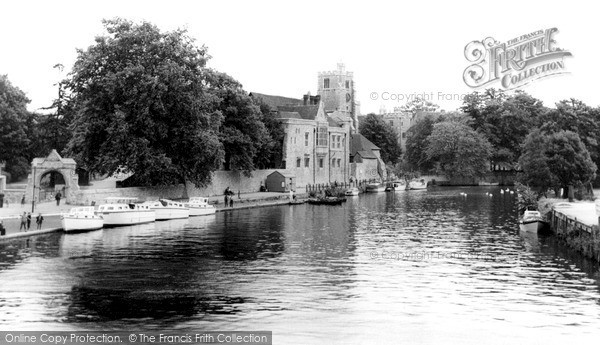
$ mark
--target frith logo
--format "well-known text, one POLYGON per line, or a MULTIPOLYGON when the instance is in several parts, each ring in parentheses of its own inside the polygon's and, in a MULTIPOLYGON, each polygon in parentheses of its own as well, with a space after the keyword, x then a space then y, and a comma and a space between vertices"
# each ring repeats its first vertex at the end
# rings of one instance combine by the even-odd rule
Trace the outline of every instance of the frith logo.
POLYGON ((567 73, 565 69, 564 58, 572 55, 570 52, 556 47, 556 41, 552 38, 558 29, 553 28, 544 30, 539 30, 510 40, 505 43, 501 43, 490 37, 480 41, 473 41, 465 46, 465 56, 469 62, 474 63, 465 69, 463 76, 465 83, 472 88, 488 87, 492 83, 500 83, 501 87, 508 90, 516 88, 545 77, 567 73))

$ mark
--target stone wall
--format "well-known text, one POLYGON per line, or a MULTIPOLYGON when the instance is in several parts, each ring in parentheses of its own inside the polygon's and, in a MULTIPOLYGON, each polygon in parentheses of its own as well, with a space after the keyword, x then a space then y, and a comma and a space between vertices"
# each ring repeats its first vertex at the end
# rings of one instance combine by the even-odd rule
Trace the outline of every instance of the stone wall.
MULTIPOLYGON (((268 175, 278 169, 267 169, 253 171, 251 177, 244 176, 242 172, 234 171, 217 171, 213 173, 213 180, 212 184, 204 188, 197 188, 190 183, 187 186, 187 193, 188 197, 221 195, 228 186, 235 194, 239 191, 243 193, 258 192, 260 188, 261 182, 264 184, 268 175)), ((182 184, 174 186, 138 187, 95 189, 84 189, 79 191, 77 197, 76 204, 89 205, 93 200, 97 204, 107 197, 116 197, 120 196, 133 197, 137 197, 140 201, 153 200, 160 198, 175 199, 180 199, 184 194, 184 186, 182 184)))

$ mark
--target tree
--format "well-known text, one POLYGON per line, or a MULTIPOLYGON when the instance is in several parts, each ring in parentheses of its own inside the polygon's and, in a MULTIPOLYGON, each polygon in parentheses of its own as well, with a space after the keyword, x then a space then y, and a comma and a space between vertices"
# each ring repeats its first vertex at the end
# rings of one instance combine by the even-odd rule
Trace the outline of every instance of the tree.
POLYGON ((241 170, 248 176, 256 167, 255 162, 260 149, 268 145, 271 139, 261 120, 263 116, 259 106, 255 104, 253 100, 242 88, 241 84, 226 74, 211 70, 208 74, 210 91, 219 99, 218 108, 224 117, 220 129, 219 136, 224 148, 224 169, 229 170, 241 170))
POLYGON ((271 110, 270 106, 266 104, 259 98, 254 98, 254 102, 260 107, 261 121, 264 125, 267 132, 268 139, 264 141, 263 145, 259 149, 256 155, 255 162, 255 166, 259 169, 281 168, 281 166, 283 155, 283 145, 285 134, 283 126, 276 116, 277 113, 271 110))
POLYGON ((525 185, 536 189, 539 194, 543 194, 547 190, 552 187, 557 185, 556 178, 552 173, 548 164, 548 160, 545 153, 548 143, 547 137, 537 128, 527 136, 523 144, 523 152, 519 159, 519 163, 523 172, 518 176, 518 180, 525 185))
POLYGON ((363 121, 360 122, 359 133, 381 149, 381 157, 384 162, 387 163, 395 164, 400 161, 400 157, 402 152, 398 139, 398 134, 393 127, 392 127, 375 114, 372 113, 367 115, 363 121))
POLYGON ((27 136, 27 124, 30 120, 30 115, 26 108, 27 105, 30 101, 26 96, 24 92, 17 87, 13 86, 6 75, 0 75, 0 161, 6 161, 6 171, 11 174, 12 180, 21 178, 27 175, 30 162, 27 149, 30 142, 27 136))
POLYGON ((435 104, 434 103, 424 99, 423 97, 415 97, 406 103, 405 105, 401 106, 401 110, 403 111, 412 113, 414 115, 419 112, 434 112, 439 109, 439 105, 435 104))
POLYGON ((438 162, 439 172, 445 175, 449 178, 472 178, 484 175, 489 169, 489 159, 492 149, 491 145, 487 140, 484 135, 475 131, 464 122, 455 119, 441 122, 434 125, 432 133, 428 138, 426 152, 428 159, 438 162))
POLYGON ((216 109, 219 99, 208 91, 205 65, 208 58, 205 47, 197 47, 185 30, 180 29, 169 32, 162 32, 155 26, 146 22, 138 24, 123 19, 103 20, 107 35, 96 37, 96 43, 84 51, 80 49, 72 72, 65 85, 71 96, 70 104, 76 112, 71 128, 73 135, 68 145, 68 152, 89 172, 109 175, 121 172, 133 172, 138 184, 153 185, 192 182, 198 187, 210 182, 212 172, 220 166, 224 157, 223 145, 219 141, 219 130, 223 115, 216 109))
POLYGON ((591 159, 590 154, 577 133, 569 131, 560 131, 549 136, 547 140, 547 144, 545 152, 549 169, 564 190, 570 185, 581 186, 590 182, 595 178, 597 167, 591 159))
POLYGON ((431 116, 426 116, 421 119, 414 125, 409 128, 407 132, 405 159, 410 168, 424 172, 434 168, 434 163, 428 159, 428 157, 426 153, 427 139, 432 132, 435 121, 431 116))

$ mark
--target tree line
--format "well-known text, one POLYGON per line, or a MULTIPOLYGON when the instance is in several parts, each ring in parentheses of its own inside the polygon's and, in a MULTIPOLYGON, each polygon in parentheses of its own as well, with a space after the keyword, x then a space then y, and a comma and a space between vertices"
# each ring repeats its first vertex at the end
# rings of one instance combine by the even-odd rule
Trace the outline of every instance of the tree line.
POLYGON ((284 134, 281 125, 269 107, 249 96, 238 81, 226 74, 207 67, 209 57, 207 47, 198 45, 185 29, 164 32, 149 22, 135 23, 125 19, 117 18, 102 21, 106 32, 95 38, 95 43, 86 49, 78 49, 75 63, 67 78, 59 82, 59 96, 49 108, 56 109, 52 115, 29 113, 26 108, 29 100, 19 88, 12 85, 6 76, 0 76, 0 159, 6 160, 6 170, 14 180, 26 177, 32 158, 47 155, 53 147, 63 155, 74 158, 80 167, 93 174, 110 175, 120 173, 135 173, 128 182, 133 185, 165 185, 189 181, 199 187, 210 183, 212 172, 220 168, 243 171, 248 176, 254 169, 279 168, 284 134))

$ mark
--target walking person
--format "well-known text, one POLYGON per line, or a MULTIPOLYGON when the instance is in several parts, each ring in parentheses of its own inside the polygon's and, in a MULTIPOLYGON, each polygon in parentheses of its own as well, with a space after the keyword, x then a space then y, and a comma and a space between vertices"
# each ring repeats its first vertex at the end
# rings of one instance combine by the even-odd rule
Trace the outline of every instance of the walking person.
POLYGON ((27 217, 26 212, 23 212, 23 213, 20 219, 21 219, 20 225, 19 232, 21 232, 21 230, 27 230, 27 217))
POLYGON ((232 194, 230 197, 229 203, 231 208, 233 208, 234 198, 232 194))
POLYGON ((31 230, 30 229, 31 222, 32 220, 32 216, 30 212, 28 212, 27 217, 27 222, 26 220, 27 226, 27 231, 31 230))
POLYGON ((36 218, 37 229, 40 230, 42 227, 42 225, 44 218, 40 212, 36 218))
POLYGON ((224 199, 224 206, 225 208, 228 207, 229 201, 229 194, 225 194, 224 199))
POLYGON ((24 194, 21 200, 21 204, 22 208, 24 207, 25 203, 25 194, 24 194))
POLYGON ((60 204, 60 200, 62 196, 63 195, 59 192, 61 191, 57 192, 56 196, 55 197, 56 201, 56 205, 59 206, 60 204))

